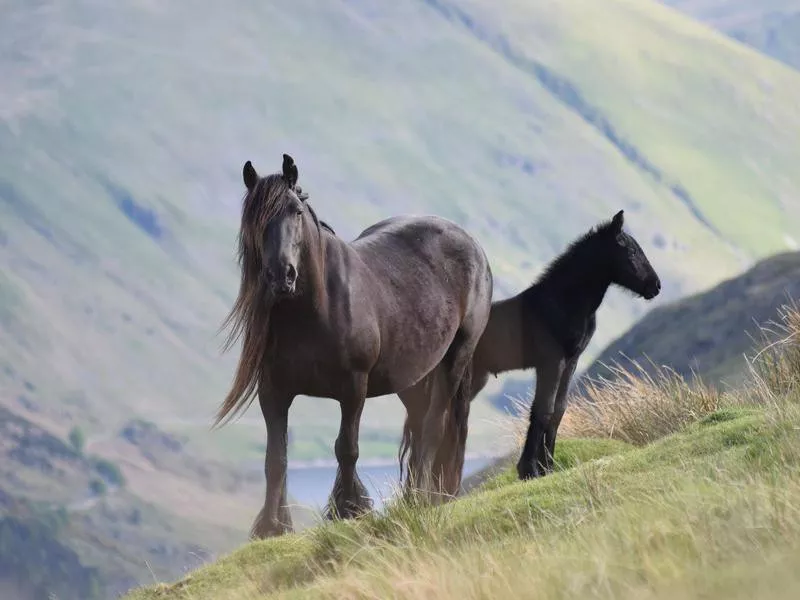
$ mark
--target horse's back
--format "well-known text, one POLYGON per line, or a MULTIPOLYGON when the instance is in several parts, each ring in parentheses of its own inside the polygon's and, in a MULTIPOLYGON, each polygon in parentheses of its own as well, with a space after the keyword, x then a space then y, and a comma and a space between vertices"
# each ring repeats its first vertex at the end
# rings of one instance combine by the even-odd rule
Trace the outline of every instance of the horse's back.
POLYGON ((443 258, 461 258, 469 261, 475 267, 488 267, 488 261, 482 247, 473 236, 458 224, 445 218, 433 215, 419 216, 406 215, 388 218, 365 229, 350 245, 354 250, 367 259, 384 255, 403 256, 439 254, 443 258))
POLYGON ((458 224, 437 216, 403 216, 384 220, 367 229, 348 246, 358 257, 358 274, 353 272, 357 301, 364 314, 373 315, 380 339, 380 358, 371 375, 371 391, 387 393, 412 385, 439 363, 459 330, 482 329, 488 319, 492 292, 492 279, 488 260, 480 244, 458 224))

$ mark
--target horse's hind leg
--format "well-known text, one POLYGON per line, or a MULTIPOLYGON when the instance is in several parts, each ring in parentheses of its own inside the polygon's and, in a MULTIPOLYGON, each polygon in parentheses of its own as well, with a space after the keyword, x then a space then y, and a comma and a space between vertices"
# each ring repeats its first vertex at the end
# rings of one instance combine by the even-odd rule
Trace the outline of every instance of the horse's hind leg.
POLYGON ((554 411, 547 429, 545 433, 545 442, 542 446, 539 456, 539 462, 544 465, 546 473, 552 473, 554 465, 554 459, 555 443, 558 429, 563 416, 567 407, 567 395, 569 390, 569 386, 577 365, 578 359, 576 356, 568 362, 561 377, 556 394, 554 406, 554 411))
POLYGON ((544 437, 550 426, 554 411, 556 392, 565 367, 563 359, 554 359, 541 365, 537 369, 535 396, 530 411, 530 422, 524 446, 519 460, 517 464, 517 471, 520 479, 526 479, 543 475, 545 470, 545 465, 541 461, 544 443, 544 437))
POLYGON ((251 529, 251 538, 256 539, 279 535, 292 531, 292 522, 287 504, 286 481, 288 454, 288 413, 294 396, 278 393, 273 390, 261 388, 259 392, 259 401, 267 429, 267 446, 265 464, 266 488, 265 502, 251 529))
POLYGON ((414 386, 397 393, 406 408, 407 414, 399 457, 401 474, 405 476, 401 482, 404 488, 404 493, 412 492, 414 479, 413 470, 419 463, 421 441, 424 421, 431 393, 434 374, 430 373, 414 386))
POLYGON ((357 475, 356 464, 359 454, 358 438, 360 421, 365 401, 367 386, 367 374, 357 374, 354 379, 352 390, 340 398, 341 416, 340 431, 334 446, 339 467, 329 503, 328 518, 351 518, 372 510, 372 503, 367 490, 357 475))

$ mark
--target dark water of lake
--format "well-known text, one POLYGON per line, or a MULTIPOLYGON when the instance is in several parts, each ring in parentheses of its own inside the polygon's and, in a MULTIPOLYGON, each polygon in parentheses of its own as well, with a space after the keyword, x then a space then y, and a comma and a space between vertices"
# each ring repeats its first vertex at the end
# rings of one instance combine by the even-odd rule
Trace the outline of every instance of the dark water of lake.
MULTIPOLYGON (((329 466, 288 469, 288 493, 294 503, 305 507, 318 509, 326 503, 334 482, 337 467, 329 466)), ((372 465, 358 466, 358 472, 362 481, 367 488, 373 500, 375 509, 379 509, 383 502, 391 497, 399 478, 399 466, 395 463, 391 465, 372 465)), ((491 463, 494 459, 488 457, 465 459, 463 476, 466 477, 491 463)))

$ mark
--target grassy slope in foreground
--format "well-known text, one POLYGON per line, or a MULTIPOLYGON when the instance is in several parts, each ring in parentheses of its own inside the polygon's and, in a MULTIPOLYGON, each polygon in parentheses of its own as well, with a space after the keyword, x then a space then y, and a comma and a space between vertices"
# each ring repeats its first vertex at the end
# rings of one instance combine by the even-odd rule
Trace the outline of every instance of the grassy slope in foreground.
POLYGON ((631 361, 635 361, 646 370, 653 371, 653 365, 666 365, 687 377, 695 373, 708 382, 724 381, 734 384, 746 370, 745 355, 751 353, 755 339, 760 338, 759 326, 767 326, 781 305, 800 300, 800 252, 778 254, 762 261, 741 275, 723 282, 707 291, 654 309, 629 330, 600 353, 596 361, 586 370, 585 375, 593 378, 611 375, 603 365, 615 363, 625 369, 632 369, 631 361))
POLYGON ((600 441, 571 441, 560 444, 558 459, 569 467, 551 477, 523 484, 506 475, 487 484, 488 489, 437 510, 417 511, 400 509, 386 517, 329 526, 300 535, 253 544, 175 584, 134 592, 128 599, 252 599, 276 596, 361 597, 571 597, 591 592, 600 597, 637 597, 649 590, 656 597, 668 597, 680 589, 680 597, 721 597, 766 585, 767 576, 786 599, 800 589, 799 560, 789 552, 798 549, 800 480, 800 441, 791 421, 777 421, 760 410, 735 412, 729 410, 715 413, 684 431, 642 449, 600 441), (575 467, 575 456, 592 460, 575 467))
POLYGON ((381 516, 371 515, 359 521, 327 524, 300 534, 254 543, 172 585, 162 585, 132 593, 128 600, 179 599, 254 599, 272 597, 403 597, 414 598, 520 597, 563 598, 592 596, 606 598, 749 598, 755 594, 788 599, 800 592, 800 342, 800 313, 793 312, 784 319, 788 334, 781 345, 765 352, 752 373, 748 386, 736 394, 721 394, 671 378, 671 384, 642 382, 639 396, 620 395, 627 388, 611 385, 594 398, 599 404, 572 406, 569 419, 594 436, 612 430, 608 438, 562 440, 557 447, 558 470, 552 476, 520 483, 509 470, 485 482, 474 494, 434 509, 398 503, 381 516), (630 445, 613 437, 628 438, 639 445, 630 445), (617 413, 628 419, 615 425, 617 413))

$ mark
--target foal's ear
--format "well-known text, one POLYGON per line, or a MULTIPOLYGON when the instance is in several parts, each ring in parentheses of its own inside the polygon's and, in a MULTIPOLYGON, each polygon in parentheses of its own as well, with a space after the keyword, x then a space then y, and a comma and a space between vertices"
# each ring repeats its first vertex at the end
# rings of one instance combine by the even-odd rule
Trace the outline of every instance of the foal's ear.
POLYGON ((258 181, 259 177, 256 171, 249 159, 244 165, 243 170, 243 180, 246 187, 248 191, 252 191, 258 181))
POLYGON ((284 178, 291 188, 293 189, 298 179, 298 170, 293 159, 290 155, 283 153, 283 159, 282 170, 284 178))
POLYGON ((625 211, 621 210, 615 214, 612 220, 612 225, 614 229, 617 233, 622 231, 624 223, 624 212, 625 211))

